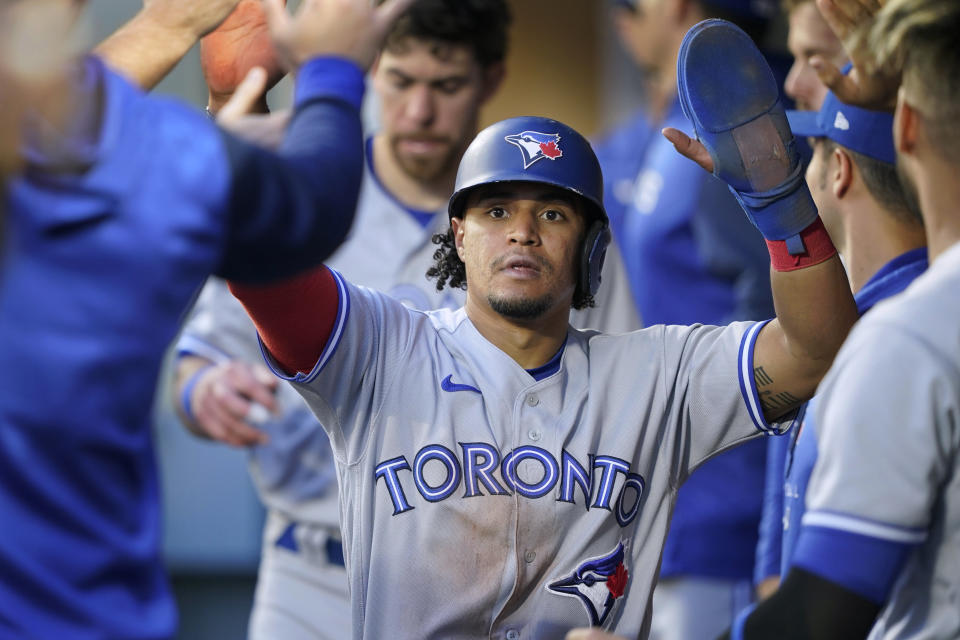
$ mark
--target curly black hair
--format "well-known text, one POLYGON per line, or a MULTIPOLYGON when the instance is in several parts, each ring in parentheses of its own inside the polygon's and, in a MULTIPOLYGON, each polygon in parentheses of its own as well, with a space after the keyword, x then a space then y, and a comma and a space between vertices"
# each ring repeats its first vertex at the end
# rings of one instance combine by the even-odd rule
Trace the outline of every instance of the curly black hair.
MULTIPOLYGON (((429 268, 426 274, 427 278, 437 280, 436 285, 438 291, 442 291, 445 286, 467 290, 467 281, 465 267, 457 252, 452 227, 444 233, 433 234, 432 242, 439 247, 434 253, 434 265, 429 268)), ((594 297, 584 290, 578 278, 571 306, 576 310, 595 307, 594 297)))
POLYGON ((388 35, 385 48, 389 50, 396 48, 408 37, 424 40, 435 40, 450 44, 467 45, 472 49, 480 65, 484 67, 501 62, 505 59, 508 41, 508 29, 512 20, 512 16, 506 0, 417 0, 397 21, 388 35))

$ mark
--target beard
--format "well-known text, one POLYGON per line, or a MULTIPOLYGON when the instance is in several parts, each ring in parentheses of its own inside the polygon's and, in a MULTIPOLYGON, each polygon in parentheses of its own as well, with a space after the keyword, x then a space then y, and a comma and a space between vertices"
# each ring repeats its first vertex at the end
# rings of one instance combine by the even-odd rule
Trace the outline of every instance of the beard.
POLYGON ((495 312, 505 317, 520 320, 528 320, 537 318, 543 315, 553 305, 553 299, 551 295, 547 294, 538 298, 530 298, 510 299, 498 297, 492 295, 488 296, 488 303, 495 312))
POLYGON ((459 149, 450 140, 443 138, 425 138, 430 140, 443 143, 444 147, 432 155, 421 155, 405 153, 400 150, 400 143, 408 139, 417 139, 418 136, 395 136, 390 138, 390 147, 394 158, 401 169, 406 175, 415 180, 429 182, 437 179, 448 173, 453 172, 459 163, 460 156, 459 149))
POLYGON ((896 172, 902 189, 905 202, 907 209, 912 217, 919 221, 923 221, 917 188, 913 180, 903 166, 898 155, 895 166, 896 172))

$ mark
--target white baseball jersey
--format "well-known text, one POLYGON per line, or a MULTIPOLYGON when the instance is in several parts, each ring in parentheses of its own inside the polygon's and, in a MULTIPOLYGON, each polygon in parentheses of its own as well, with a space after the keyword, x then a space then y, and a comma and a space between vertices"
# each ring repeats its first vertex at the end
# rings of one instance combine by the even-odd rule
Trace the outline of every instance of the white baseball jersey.
POLYGON ((848 576, 872 577, 898 549, 908 555, 870 639, 960 638, 960 424, 960 247, 959 243, 948 250, 902 294, 878 305, 857 324, 820 387, 821 399, 816 419, 819 456, 808 489, 807 508, 794 562, 843 584, 848 576), (851 553, 851 536, 858 543, 851 553))
MULTIPOLYGON (((367 164, 354 224, 346 241, 326 263, 356 283, 381 291, 415 309, 458 308, 465 302, 465 292, 460 289, 437 291, 435 281, 425 278, 437 247, 431 240, 433 234, 445 232, 449 225, 446 210, 436 212, 426 228, 380 184, 372 168, 371 144, 367 143, 367 164)), ((294 391, 282 384, 278 396, 282 417, 264 426, 271 436, 269 445, 252 448, 251 472, 261 499, 268 508, 277 509, 298 521, 336 527, 339 519, 332 460, 325 434, 294 391)), ((251 362, 262 361, 254 327, 239 302, 235 300, 221 280, 212 277, 201 294, 178 343, 176 350, 202 356, 218 363, 236 357, 251 362)), ((611 245, 606 259, 597 307, 572 313, 573 326, 594 328, 611 333, 627 332, 641 327, 617 247, 611 245)))
POLYGON ((479 334, 462 309, 422 312, 409 309, 387 296, 348 283, 335 273, 340 293, 338 316, 330 340, 312 372, 290 378, 329 433, 337 465, 355 638, 560 638, 571 627, 596 624, 630 637, 645 636, 649 623, 649 602, 677 488, 697 465, 720 451, 772 427, 763 421, 752 373, 753 344, 763 324, 738 323, 725 327, 656 327, 617 336, 571 329, 556 372, 539 381, 479 334))

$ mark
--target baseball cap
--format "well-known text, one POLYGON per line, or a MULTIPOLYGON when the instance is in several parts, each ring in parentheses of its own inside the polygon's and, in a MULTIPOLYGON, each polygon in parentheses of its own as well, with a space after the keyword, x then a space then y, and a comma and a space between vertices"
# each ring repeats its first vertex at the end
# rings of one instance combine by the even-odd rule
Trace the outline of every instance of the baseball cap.
POLYGON ((842 103, 833 92, 828 92, 819 112, 788 110, 787 116, 791 129, 795 136, 815 137, 826 137, 847 148, 877 160, 893 164, 897 161, 893 140, 893 117, 891 113, 863 109, 842 103))

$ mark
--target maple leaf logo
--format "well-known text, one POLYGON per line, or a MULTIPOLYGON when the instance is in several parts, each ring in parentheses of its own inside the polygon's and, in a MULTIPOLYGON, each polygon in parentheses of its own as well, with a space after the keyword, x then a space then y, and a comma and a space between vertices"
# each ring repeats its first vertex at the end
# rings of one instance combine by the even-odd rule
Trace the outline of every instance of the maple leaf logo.
POLYGON ((551 159, 555 159, 562 156, 562 151, 558 147, 555 141, 551 141, 548 143, 540 143, 540 149, 543 154, 547 157, 551 159))
POLYGON ((614 573, 607 579, 606 584, 607 588, 612 596, 615 598, 621 597, 624 593, 629 574, 622 561, 617 567, 614 573))

